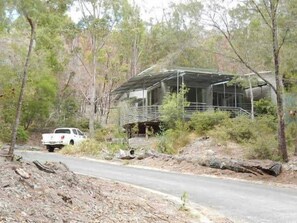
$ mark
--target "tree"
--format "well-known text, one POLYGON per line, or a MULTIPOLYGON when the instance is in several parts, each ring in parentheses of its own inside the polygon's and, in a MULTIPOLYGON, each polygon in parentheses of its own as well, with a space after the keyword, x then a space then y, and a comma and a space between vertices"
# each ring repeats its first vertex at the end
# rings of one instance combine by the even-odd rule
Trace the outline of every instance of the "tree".
MULTIPOLYGON (((250 15, 256 16, 266 27, 261 27, 268 32, 270 36, 266 40, 270 45, 270 54, 272 58, 276 85, 274 86, 262 77, 260 73, 253 67, 236 46, 234 40, 234 30, 243 29, 235 22, 239 20, 230 21, 230 16, 233 20, 232 14, 228 13, 223 16, 219 16, 220 22, 218 19, 219 12, 222 8, 216 7, 214 15, 213 13, 210 17, 213 26, 223 35, 236 56, 238 61, 244 65, 248 69, 255 74, 261 79, 268 83, 276 94, 277 100, 278 129, 278 149, 284 161, 287 162, 288 160, 285 132, 284 105, 283 104, 284 91, 283 78, 283 74, 280 70, 281 60, 280 62, 281 50, 286 41, 288 30, 281 32, 279 30, 280 18, 281 10, 281 0, 265 0, 261 1, 253 0, 244 0, 244 6, 239 6, 240 9, 246 8, 245 12, 252 12, 250 15), (231 23, 234 27, 229 27, 231 23)), ((247 17, 242 23, 245 27, 249 26, 251 19, 247 17)))
MULTIPOLYGON (((77 55, 85 70, 87 77, 89 88, 89 92, 87 92, 86 97, 90 105, 89 118, 89 127, 90 135, 94 136, 95 124, 98 102, 99 95, 98 94, 98 88, 102 88, 102 84, 98 78, 98 71, 102 56, 102 50, 106 43, 108 38, 119 19, 120 19, 122 0, 115 1, 101 0, 79 0, 80 9, 83 15, 83 17, 78 24, 81 31, 80 38, 81 39, 80 44, 77 48, 77 55)), ((104 79, 104 74, 100 77, 104 79)))
POLYGON ((30 26, 30 39, 28 48, 28 52, 26 58, 24 66, 22 81, 20 93, 19 95, 17 107, 15 121, 12 130, 12 135, 11 144, 9 150, 8 155, 12 160, 13 158, 14 150, 16 142, 17 132, 19 125, 20 120, 23 101, 26 84, 27 83, 28 69, 31 55, 33 47, 33 43, 35 36, 35 25, 36 25, 31 13, 30 12, 26 7, 26 5, 22 5, 23 1, 22 0, 20 7, 20 11, 26 19, 30 26))
POLYGON ((21 85, 17 102, 15 118, 14 123, 12 127, 12 132, 10 148, 8 154, 8 158, 12 159, 17 138, 17 134, 21 118, 22 109, 24 101, 24 97, 26 88, 30 64, 34 46, 36 34, 36 27, 40 20, 41 15, 48 13, 59 12, 65 12, 68 1, 62 2, 58 0, 56 1, 46 2, 39 0, 38 1, 32 0, 22 0, 20 1, 7 1, 5 7, 5 11, 14 11, 18 17, 15 22, 16 23, 25 19, 30 28, 30 35, 27 53, 25 58, 25 62, 23 66, 23 70, 21 80, 21 85))

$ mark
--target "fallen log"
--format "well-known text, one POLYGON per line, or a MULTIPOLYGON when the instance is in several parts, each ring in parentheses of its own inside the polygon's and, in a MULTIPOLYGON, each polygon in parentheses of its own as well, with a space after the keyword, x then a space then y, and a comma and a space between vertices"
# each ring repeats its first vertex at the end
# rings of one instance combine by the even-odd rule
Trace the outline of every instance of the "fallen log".
POLYGON ((39 162, 40 161, 35 160, 35 161, 32 162, 37 166, 38 169, 48 173, 54 173, 56 172, 52 169, 47 167, 39 162))
POLYGON ((130 160, 135 158, 135 151, 132 149, 128 151, 120 150, 116 155, 117 158, 125 160, 130 160))
POLYGON ((197 160, 198 164, 202 166, 205 166, 218 169, 226 169, 234 171, 234 172, 249 173, 256 175, 262 175, 266 174, 274 176, 278 176, 281 172, 282 166, 280 163, 276 163, 271 161, 268 161, 268 163, 263 161, 263 165, 260 161, 243 161, 231 159, 224 158, 208 157, 204 157, 202 158, 197 160))

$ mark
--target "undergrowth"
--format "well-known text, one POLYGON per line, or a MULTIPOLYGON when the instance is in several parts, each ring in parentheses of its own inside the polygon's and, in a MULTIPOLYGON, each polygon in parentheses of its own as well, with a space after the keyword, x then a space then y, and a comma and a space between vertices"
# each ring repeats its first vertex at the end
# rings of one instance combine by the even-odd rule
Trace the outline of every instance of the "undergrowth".
POLYGON ((157 146, 159 151, 159 152, 169 154, 174 154, 178 153, 180 149, 189 143, 191 139, 191 135, 189 129, 189 124, 185 122, 179 121, 178 120, 175 124, 176 127, 173 129, 168 129, 159 134, 158 137, 159 141, 157 146))
POLYGON ((120 132, 120 130, 112 128, 102 128, 98 130, 97 130, 93 139, 88 139, 78 144, 74 145, 65 146, 61 151, 62 154, 66 154, 73 155, 77 154, 81 155, 92 156, 97 157, 95 156, 100 156, 103 151, 108 154, 113 155, 121 149, 125 150, 129 147, 124 139, 123 133, 120 132))
POLYGON ((253 120, 248 117, 244 116, 240 116, 232 119, 226 119, 220 124, 210 131, 209 130, 209 135, 224 142, 228 141, 232 141, 243 145, 246 149, 245 153, 247 158, 252 159, 265 159, 280 160, 280 158, 277 149, 277 126, 276 121, 274 116, 270 116, 266 115, 266 116, 257 117, 253 120))

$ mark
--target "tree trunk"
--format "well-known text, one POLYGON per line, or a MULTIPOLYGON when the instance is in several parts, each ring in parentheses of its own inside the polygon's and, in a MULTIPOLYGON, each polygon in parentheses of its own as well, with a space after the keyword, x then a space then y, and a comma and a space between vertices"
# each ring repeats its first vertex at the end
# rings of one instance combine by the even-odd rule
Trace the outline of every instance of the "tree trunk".
POLYGON ((278 149, 281 155, 284 162, 288 162, 288 157, 286 144, 285 129, 284 111, 283 104, 284 87, 283 82, 283 76, 280 72, 280 64, 279 49, 280 51, 278 40, 278 30, 276 18, 277 12, 277 5, 274 5, 273 2, 270 2, 271 11, 272 31, 273 47, 274 65, 275 71, 276 85, 277 105, 278 127, 278 149))
POLYGON ((90 137, 92 137, 94 136, 95 126, 94 128, 96 109, 96 74, 97 70, 96 57, 96 38, 94 34, 93 33, 92 41, 93 67, 92 77, 93 77, 91 89, 91 95, 90 102, 91 106, 89 120, 89 129, 90 137))
POLYGON ((295 137, 295 150, 294 155, 297 156, 297 134, 295 137))
POLYGON ((35 26, 32 19, 27 15, 26 14, 26 18, 29 24, 30 24, 31 30, 29 46, 27 55, 24 66, 23 75, 20 93, 19 95, 16 113, 15 122, 13 126, 12 131, 11 144, 8 153, 9 159, 13 159, 14 154, 14 150, 17 138, 17 133, 20 120, 22 107, 25 89, 27 80, 29 63, 33 46, 34 39, 35 33, 35 26))
POLYGON ((30 24, 31 30, 30 40, 29 47, 24 67, 23 77, 22 82, 21 89, 18 101, 17 107, 15 120, 14 124, 12 128, 11 141, 10 147, 8 153, 9 158, 12 160, 13 158, 14 150, 16 142, 17 137, 17 133, 20 121, 22 109, 23 102, 26 85, 27 82, 28 72, 29 63, 33 46, 34 39, 35 35, 35 26, 32 19, 28 16, 26 14, 26 18, 29 24, 30 24))
POLYGON ((251 81, 251 77, 249 75, 248 79, 249 83, 250 94, 251 108, 251 119, 254 120, 254 97, 252 85, 251 81))

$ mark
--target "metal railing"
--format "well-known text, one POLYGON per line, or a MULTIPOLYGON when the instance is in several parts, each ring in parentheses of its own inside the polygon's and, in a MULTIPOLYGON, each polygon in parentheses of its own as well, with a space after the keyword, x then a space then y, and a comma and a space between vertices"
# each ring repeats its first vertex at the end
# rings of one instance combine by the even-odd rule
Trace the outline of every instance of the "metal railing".
MULTIPOLYGON (((129 124, 137 123, 152 122, 159 122, 161 117, 160 110, 160 105, 154 105, 154 106, 132 107, 128 107, 125 109, 121 109, 120 114, 120 125, 123 126, 129 124)), ((196 112, 215 111, 225 111, 230 112, 231 117, 235 117, 239 115, 250 115, 250 113, 246 110, 240 107, 217 106, 208 105, 204 104, 195 104, 197 105, 192 105, 184 108, 183 116, 185 120, 190 119, 192 115, 196 112)))

